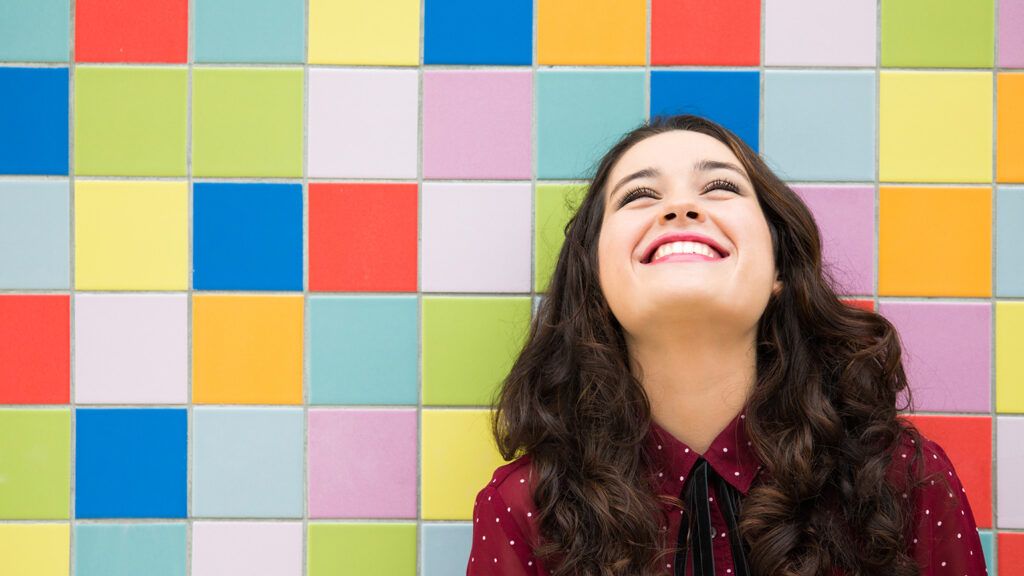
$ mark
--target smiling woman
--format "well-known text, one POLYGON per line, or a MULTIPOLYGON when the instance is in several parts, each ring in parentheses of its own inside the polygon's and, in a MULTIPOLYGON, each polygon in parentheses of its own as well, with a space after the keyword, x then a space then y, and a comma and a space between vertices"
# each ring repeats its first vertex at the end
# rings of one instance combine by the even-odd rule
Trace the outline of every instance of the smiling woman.
POLYGON ((942 448, 898 414, 911 404, 897 331, 883 316, 843 304, 822 264, 820 235, 809 210, 745 143, 719 125, 693 115, 655 119, 622 137, 602 158, 581 205, 569 223, 555 271, 523 349, 495 399, 494 437, 506 461, 476 497, 468 574, 595 575, 723 575, 986 574, 975 518, 953 465, 942 448), (901 392, 908 406, 896 406, 901 392))

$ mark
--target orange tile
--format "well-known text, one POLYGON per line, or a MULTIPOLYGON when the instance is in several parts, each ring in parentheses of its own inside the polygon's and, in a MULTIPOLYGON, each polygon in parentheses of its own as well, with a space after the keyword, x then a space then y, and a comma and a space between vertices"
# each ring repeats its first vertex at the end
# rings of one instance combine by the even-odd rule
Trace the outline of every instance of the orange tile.
POLYGON ((537 61, 541 65, 644 65, 646 61, 646 20, 647 0, 539 0, 537 7, 537 61))
POLYGON ((1024 73, 998 73, 997 78, 997 122, 996 163, 997 181, 1007 183, 1024 183, 1024 73))

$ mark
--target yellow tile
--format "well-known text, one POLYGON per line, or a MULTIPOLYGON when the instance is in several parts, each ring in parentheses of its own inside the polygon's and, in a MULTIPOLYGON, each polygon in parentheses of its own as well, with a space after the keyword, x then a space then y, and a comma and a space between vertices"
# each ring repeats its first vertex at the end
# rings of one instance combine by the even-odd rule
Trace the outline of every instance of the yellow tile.
POLYGON ((303 297, 297 296, 197 295, 193 298, 193 403, 253 404, 301 404, 303 400, 302 382, 303 364, 303 297))
POLYGON ((0 574, 24 576, 65 576, 69 573, 70 531, 69 524, 0 524, 0 574))
POLYGON ((879 265, 879 295, 886 296, 990 297, 991 292, 991 189, 987 187, 884 187, 880 189, 879 265))
POLYGON ((890 182, 992 182, 992 77, 990 72, 883 72, 880 81, 879 165, 880 180, 890 182))
POLYGON ((79 290, 185 290, 188 286, 188 186, 186 182, 102 181, 76 181, 75 186, 75 287, 79 290))
POLYGON ((999 73, 997 79, 997 181, 1009 183, 1024 183, 1024 73, 999 73))
POLYGON ((646 61, 646 0, 539 0, 537 6, 538 13, 537 50, 538 65, 644 65, 646 61))
POLYGON ((418 0, 375 0, 371 2, 352 0, 309 0, 308 60, 312 64, 415 65, 419 65, 420 23, 420 5, 418 0))
POLYGON ((995 325, 996 357, 995 361, 996 381, 996 413, 1024 413, 1024 356, 1019 353, 1020 344, 1024 339, 1024 302, 996 302, 995 309, 996 320, 995 325))
POLYGON ((475 497, 491 478, 495 469, 505 463, 498 452, 491 434, 490 424, 491 410, 454 410, 424 409, 422 416, 422 518, 429 520, 471 520, 475 497))

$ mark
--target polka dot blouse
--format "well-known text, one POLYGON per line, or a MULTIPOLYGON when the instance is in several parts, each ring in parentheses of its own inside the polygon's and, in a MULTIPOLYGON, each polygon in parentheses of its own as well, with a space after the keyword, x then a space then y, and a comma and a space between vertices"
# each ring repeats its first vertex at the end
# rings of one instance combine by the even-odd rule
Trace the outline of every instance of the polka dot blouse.
MULTIPOLYGON (((979 576, 987 573, 978 530, 965 492, 950 460, 939 444, 924 437, 923 453, 926 461, 925 478, 935 478, 920 489, 916 497, 914 530, 910 542, 910 553, 922 567, 922 576, 979 576), (942 475, 949 484, 937 480, 942 475)), ((498 468, 490 481, 477 495, 473 513, 473 538, 466 575, 517 575, 548 576, 548 572, 531 552, 537 542, 536 511, 532 497, 533 488, 529 454, 498 468)), ((702 455, 714 471, 744 496, 761 476, 762 464, 753 451, 742 424, 746 414, 741 411, 719 435, 703 455, 696 453, 654 422, 646 445, 660 465, 656 472, 662 493, 678 497, 698 459, 702 455)), ((734 574, 733 558, 724 518, 713 494, 710 505, 712 515, 714 564, 716 575, 734 574)), ((681 524, 682 510, 666 506, 667 524, 661 528, 666 537, 663 546, 673 546, 681 524)), ((893 462, 893 470, 910 458, 913 448, 910 439, 906 437, 893 462)), ((671 556, 667 556, 663 574, 675 574, 671 556)), ((692 576, 692 563, 688 562, 684 572, 692 576)))

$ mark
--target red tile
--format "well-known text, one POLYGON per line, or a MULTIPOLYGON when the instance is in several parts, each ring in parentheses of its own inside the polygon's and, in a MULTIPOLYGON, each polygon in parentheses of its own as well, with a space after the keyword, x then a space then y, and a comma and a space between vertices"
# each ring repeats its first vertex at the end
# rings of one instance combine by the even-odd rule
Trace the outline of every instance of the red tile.
POLYGON ((417 186, 413 184, 309 184, 309 283, 311 291, 415 292, 417 288, 417 186))
POLYGON ((1001 532, 997 533, 998 566, 996 573, 1002 575, 1010 575, 1019 574, 1019 570, 1024 566, 1024 533, 1014 533, 1001 532))
POLYGON ((760 0, 718 0, 711 2, 704 0, 652 0, 651 65, 712 65, 757 66, 760 62, 760 0))
POLYGON ((841 299, 842 302, 851 307, 871 312, 875 311, 873 300, 867 299, 845 298, 847 299, 841 299))
POLYGON ((75 0, 75 60, 81 62, 185 63, 187 59, 188 35, 188 0, 75 0))
POLYGON ((0 295, 0 404, 68 404, 70 395, 70 297, 66 295, 0 295))

